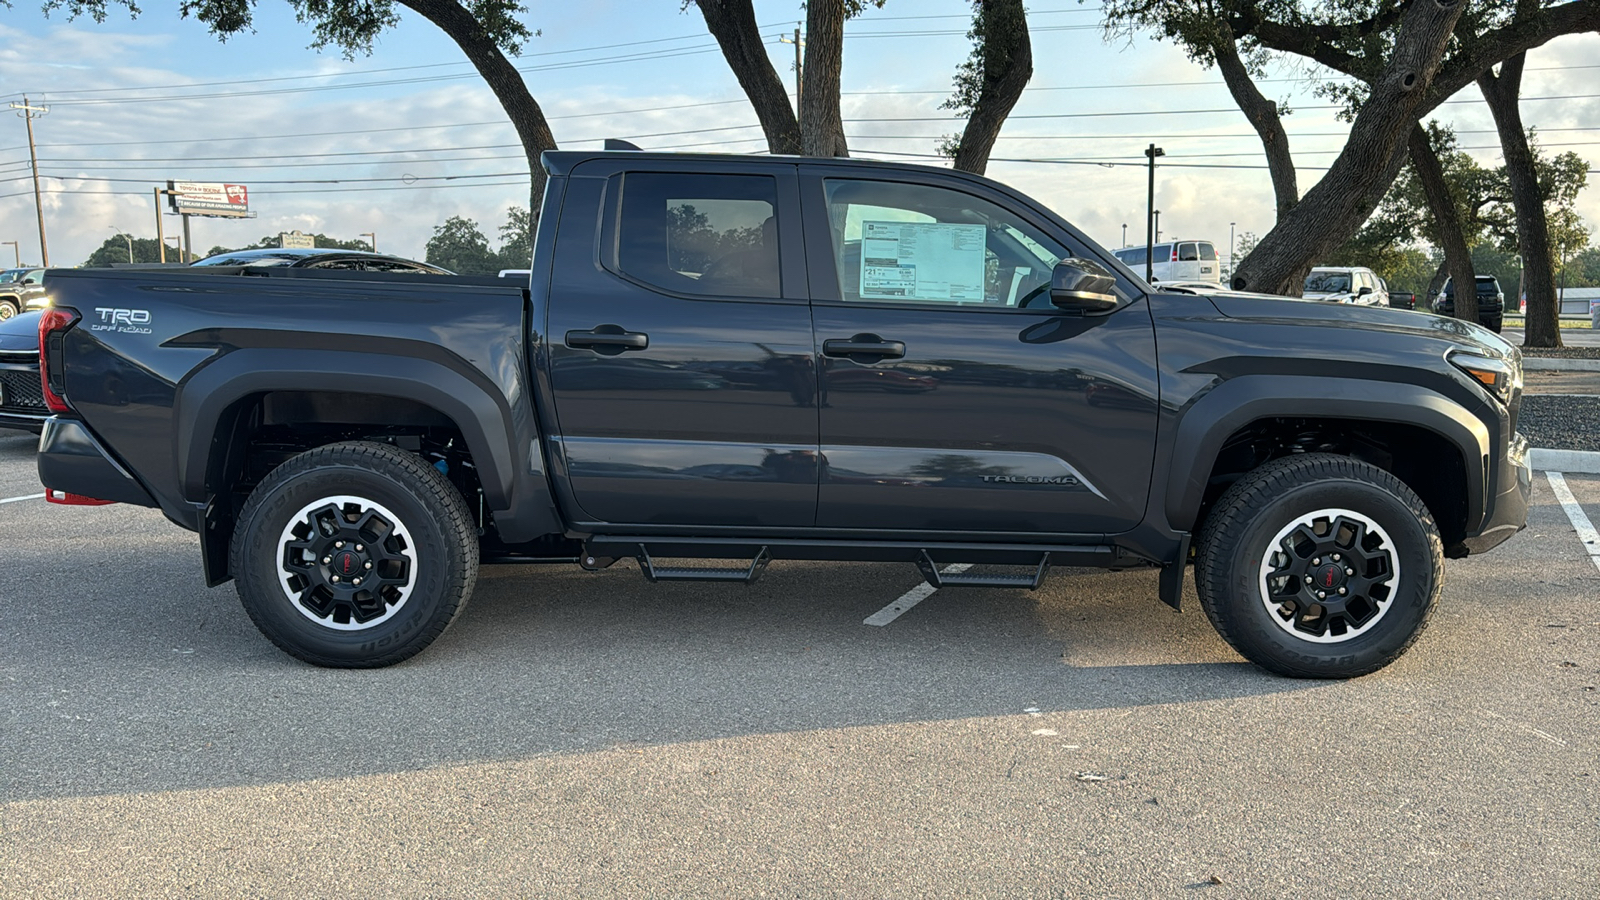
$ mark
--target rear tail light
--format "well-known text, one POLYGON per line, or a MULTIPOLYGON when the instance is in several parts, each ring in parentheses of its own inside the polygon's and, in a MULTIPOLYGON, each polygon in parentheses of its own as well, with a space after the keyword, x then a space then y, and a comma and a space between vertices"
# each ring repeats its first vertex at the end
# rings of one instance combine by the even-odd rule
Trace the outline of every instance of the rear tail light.
POLYGON ((48 502, 61 505, 90 506, 111 505, 117 501, 104 500, 66 492, 54 489, 47 489, 45 497, 48 502))
POLYGON ((65 334, 79 319, 79 315, 73 310, 65 308, 49 308, 43 312, 39 325, 39 342, 41 379, 45 403, 51 412, 62 413, 70 412, 71 408, 65 399, 64 376, 64 348, 65 334))
POLYGON ((1170 252, 1169 262, 1174 262, 1179 261, 1179 254, 1177 245, 1173 245, 1170 252))

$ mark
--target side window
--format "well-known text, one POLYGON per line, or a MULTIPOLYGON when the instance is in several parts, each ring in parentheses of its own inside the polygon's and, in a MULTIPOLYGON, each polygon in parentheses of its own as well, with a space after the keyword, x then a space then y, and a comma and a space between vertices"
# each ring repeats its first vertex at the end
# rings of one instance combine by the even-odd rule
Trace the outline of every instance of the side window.
POLYGON ((623 180, 621 212, 618 227, 618 266, 623 273, 642 282, 678 293, 733 297, 774 298, 780 297, 779 258, 776 223, 777 186, 770 176, 654 173, 628 173, 623 180))
POLYGON ((1198 261, 1198 256, 1196 244, 1192 242, 1186 242, 1179 245, 1179 261, 1198 261))
POLYGON ((906 183, 837 179, 824 181, 840 295, 845 302, 929 304, 943 306, 1051 308, 1048 293, 1053 266, 1071 253, 1059 243, 994 203, 954 190, 906 183))
POLYGON ((1217 261, 1217 255, 1213 244, 1208 242, 1201 242, 1198 244, 1199 256, 1200 261, 1217 261))

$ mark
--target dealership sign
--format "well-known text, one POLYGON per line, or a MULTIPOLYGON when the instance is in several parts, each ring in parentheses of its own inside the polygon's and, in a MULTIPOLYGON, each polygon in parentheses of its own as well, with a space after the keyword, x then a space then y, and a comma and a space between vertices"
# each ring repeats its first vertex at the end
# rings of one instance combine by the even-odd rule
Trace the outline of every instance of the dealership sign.
POLYGON ((175 213, 192 215, 230 217, 247 217, 249 213, 247 188, 243 185, 178 181, 167 181, 170 207, 175 213))

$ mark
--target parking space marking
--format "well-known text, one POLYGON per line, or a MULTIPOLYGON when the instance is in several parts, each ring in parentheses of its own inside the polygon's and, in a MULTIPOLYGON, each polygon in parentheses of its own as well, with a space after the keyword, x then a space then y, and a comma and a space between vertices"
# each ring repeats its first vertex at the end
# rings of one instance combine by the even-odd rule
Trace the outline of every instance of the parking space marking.
MULTIPOLYGON (((905 593, 885 607, 864 620, 863 624, 880 627, 885 626, 933 594, 938 589, 925 582, 905 593)), ((959 574, 971 568, 971 564, 951 564, 939 570, 941 574, 959 574)))
POLYGON ((1571 491, 1565 481, 1563 473, 1549 470, 1546 474, 1552 490, 1568 517, 1592 562, 1600 569, 1600 536, 1571 491))
POLYGON ((40 499, 46 496, 43 492, 29 495, 0 499, 0 504, 40 499))

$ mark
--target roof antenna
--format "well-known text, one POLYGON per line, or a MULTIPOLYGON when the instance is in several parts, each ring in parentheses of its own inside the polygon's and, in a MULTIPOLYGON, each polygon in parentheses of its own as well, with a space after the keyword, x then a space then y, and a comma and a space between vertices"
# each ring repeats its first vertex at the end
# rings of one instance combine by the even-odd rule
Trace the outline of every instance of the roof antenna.
POLYGON ((604 141, 603 149, 607 151, 614 151, 618 150, 627 151, 642 151, 642 148, 626 140, 609 138, 604 141))

